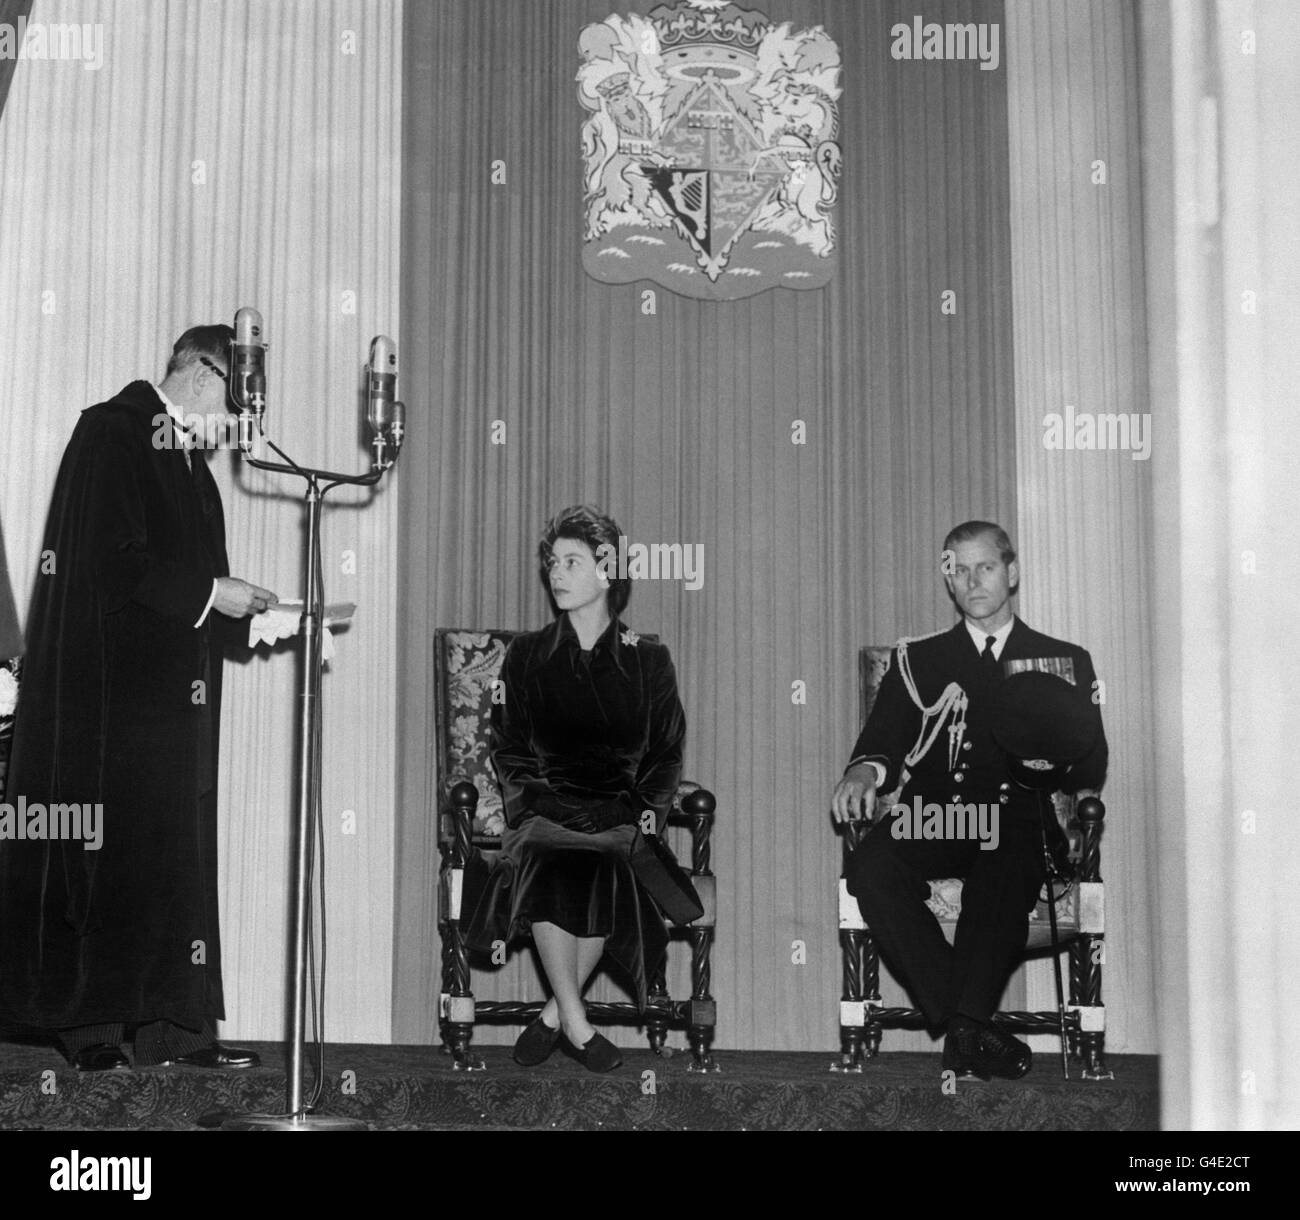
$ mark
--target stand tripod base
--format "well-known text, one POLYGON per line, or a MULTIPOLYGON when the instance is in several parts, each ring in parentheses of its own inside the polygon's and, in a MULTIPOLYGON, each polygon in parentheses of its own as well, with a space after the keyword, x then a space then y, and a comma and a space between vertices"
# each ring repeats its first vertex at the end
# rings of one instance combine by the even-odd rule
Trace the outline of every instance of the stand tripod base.
POLYGON ((275 1130, 284 1131, 362 1131, 368 1129, 364 1121, 337 1116, 315 1115, 289 1115, 249 1114, 228 1117, 221 1125, 220 1130, 261 1131, 275 1130))

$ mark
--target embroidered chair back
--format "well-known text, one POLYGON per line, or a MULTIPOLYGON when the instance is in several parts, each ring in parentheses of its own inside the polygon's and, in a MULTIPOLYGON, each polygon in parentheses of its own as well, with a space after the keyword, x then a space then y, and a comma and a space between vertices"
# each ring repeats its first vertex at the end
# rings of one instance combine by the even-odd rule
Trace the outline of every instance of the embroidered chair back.
MULTIPOLYGON (((495 837, 505 828, 501 794, 490 756, 490 718, 494 695, 500 699, 499 675, 508 644, 521 632, 517 630, 442 628, 435 631, 435 741, 437 798, 440 837, 447 838, 451 832, 447 817, 448 794, 456 784, 466 780, 480 792, 473 828, 475 836, 495 837)), ((654 642, 658 636, 643 634, 641 638, 654 642)))

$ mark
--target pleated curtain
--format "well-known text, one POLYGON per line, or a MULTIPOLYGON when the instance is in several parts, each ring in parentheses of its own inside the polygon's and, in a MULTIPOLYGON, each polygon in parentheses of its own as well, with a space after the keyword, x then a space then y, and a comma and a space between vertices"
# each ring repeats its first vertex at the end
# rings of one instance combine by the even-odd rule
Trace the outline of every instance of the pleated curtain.
MULTIPOLYGON (((159 380, 173 340, 190 325, 231 320, 241 304, 263 311, 270 341, 268 431, 300 462, 349 472, 369 466, 362 420, 361 369, 372 335, 398 332, 401 29, 399 5, 358 0, 67 2, 35 1, 31 22, 81 22, 102 28, 103 66, 36 60, 17 62, 0 127, 0 506, 18 605, 25 610, 36 574, 41 532, 58 461, 80 411, 138 377, 159 380)), ((325 854, 330 893, 328 1034, 386 1042, 390 1029, 395 634, 396 480, 367 496, 344 496, 324 512, 324 583, 329 600, 357 602, 358 612, 323 683, 325 854)), ((296 663, 284 645, 227 669, 223 724, 220 858, 227 1037, 278 1039, 283 1036, 290 835, 295 796, 296 663)), ((302 596, 301 486, 252 473, 221 452, 212 461, 225 504, 232 571, 288 597, 302 596)))
MULTIPOLYGON (((13 595, 4 544, 3 523, 0 519, 0 659, 19 655, 23 648, 21 625, 13 595)), ((26 17, 31 6, 31 0, 0 0, 0 24, 16 27, 19 19, 26 17)), ((2 116, 10 82, 18 60, 5 58, 0 60, 0 114, 2 116)))
POLYGON ((1156 484, 1154 578, 1160 627, 1155 637, 1156 781, 1149 874, 1160 957, 1156 965, 1163 1126, 1175 1130, 1295 1130, 1300 1123, 1300 1080, 1291 1040, 1300 999, 1297 969, 1300 911, 1294 898, 1300 834, 1294 799, 1296 744, 1300 739, 1299 671, 1294 643, 1300 526, 1300 427, 1297 423, 1300 309, 1300 83, 1293 58, 1300 41, 1300 8, 1281 0, 1185 4, 1173 0, 1141 9, 1144 200, 1150 316, 1152 410, 1169 423, 1152 459, 1156 484))
MULTIPOLYGON (((1101 685, 1096 692, 1110 746, 1101 870, 1106 886, 1106 934, 1103 973, 1107 1050, 1119 1053, 1155 1053, 1153 973, 1157 959, 1148 868, 1152 852, 1150 811, 1155 797, 1151 644, 1165 617, 1152 600, 1152 450, 1050 448, 1051 419, 1120 414, 1147 422, 1126 435, 1150 437, 1153 447, 1168 444, 1168 414, 1153 413, 1148 391, 1136 14, 1131 7, 1102 0, 1009 0, 1006 23, 1015 340, 1016 474, 1022 582, 1018 611, 1032 626, 1090 649, 1101 685)), ((1056 1008, 1051 962, 1028 962, 1011 986, 1024 985, 1026 1003, 1033 1011, 1056 1008)), ((1054 1053, 1060 1041, 1039 1035, 1035 1049, 1054 1053)))
MULTIPOLYGON (((838 1045, 839 961, 836 922, 840 845, 829 816, 829 797, 858 732, 857 649, 955 621, 937 572, 940 543, 951 524, 978 515, 1014 524, 1016 487, 1005 75, 968 62, 904 62, 889 57, 891 24, 911 21, 911 4, 783 0, 769 14, 800 29, 821 23, 842 49, 844 172, 837 215, 839 273, 823 292, 777 291, 734 303, 702 303, 656 288, 650 313, 643 283, 608 287, 582 271, 582 111, 574 86, 580 30, 620 9, 606 0, 450 2, 406 7, 403 325, 409 372, 429 388, 430 426, 414 438, 402 482, 402 689, 394 1033, 400 1042, 434 1037, 438 985, 432 883, 437 777, 426 737, 433 700, 432 632, 437 626, 541 628, 550 616, 533 558, 543 522, 562 506, 590 500, 611 513, 631 540, 703 545, 704 588, 638 581, 625 617, 632 629, 658 633, 673 652, 688 723, 685 773, 719 798, 713 855, 720 899, 713 976, 722 1047, 829 1050, 838 1045)), ((475 994, 489 999, 541 996, 530 954, 521 950, 504 969, 475 973, 475 994)), ((1000 2, 933 5, 935 19, 1001 22, 1000 2)), ((687 993, 686 955, 674 959, 669 990, 687 993)), ((924 1035, 896 1033, 891 1048, 930 1046, 924 1035)), ((514 1037, 500 1026, 476 1033, 484 1042, 514 1037)), ((593 996, 622 995, 602 979, 593 996)))

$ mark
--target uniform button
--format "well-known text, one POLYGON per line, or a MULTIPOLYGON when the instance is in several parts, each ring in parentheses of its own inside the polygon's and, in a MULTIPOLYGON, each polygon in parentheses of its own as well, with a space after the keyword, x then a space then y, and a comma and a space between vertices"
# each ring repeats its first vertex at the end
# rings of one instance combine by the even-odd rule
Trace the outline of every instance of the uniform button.
POLYGON ((1008 792, 1010 789, 1010 782, 1004 782, 1000 784, 1000 790, 1003 792, 1008 792))
POLYGON ((963 743, 963 750, 969 751, 972 747, 972 743, 968 741, 963 743))
POLYGON ((959 771, 954 773, 954 779, 959 783, 963 781, 964 777, 964 773, 959 771))
POLYGON ((1009 803, 1010 798, 1008 794, 1004 793, 999 798, 1001 803, 1005 804, 1009 803))

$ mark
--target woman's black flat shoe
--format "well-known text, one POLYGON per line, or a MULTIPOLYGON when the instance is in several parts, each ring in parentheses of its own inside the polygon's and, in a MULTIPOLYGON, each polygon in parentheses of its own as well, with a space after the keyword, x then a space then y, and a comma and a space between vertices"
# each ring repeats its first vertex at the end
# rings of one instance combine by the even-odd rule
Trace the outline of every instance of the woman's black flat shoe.
POLYGON ((579 1050, 566 1036, 565 1041, 566 1052, 589 1071, 597 1073, 606 1073, 619 1067, 623 1062, 616 1047, 599 1033, 594 1033, 591 1039, 579 1050))
POLYGON ((548 1059, 554 1050, 560 1036, 560 1030, 548 1027, 539 1014, 523 1031, 515 1043, 513 1050, 513 1058, 515 1062, 524 1067, 536 1066, 548 1059))

